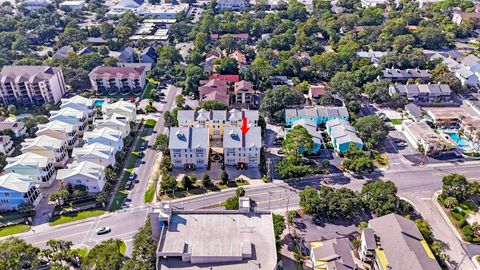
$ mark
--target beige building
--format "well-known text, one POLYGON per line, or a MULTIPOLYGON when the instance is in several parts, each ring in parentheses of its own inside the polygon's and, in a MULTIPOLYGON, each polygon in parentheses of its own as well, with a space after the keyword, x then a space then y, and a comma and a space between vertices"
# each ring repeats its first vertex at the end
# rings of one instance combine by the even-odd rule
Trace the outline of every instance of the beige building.
POLYGON ((58 168, 64 167, 68 160, 68 144, 66 140, 60 139, 46 135, 41 135, 35 138, 27 138, 22 144, 22 153, 26 153, 30 152, 33 153, 50 158, 54 159, 54 166, 58 168))
POLYGON ((131 92, 136 93, 141 93, 145 85, 146 74, 145 67, 141 66, 135 67, 120 67, 98 66, 89 73, 90 81, 93 89, 101 93, 118 93, 127 94, 131 92))
POLYGON ((0 85, 1 89, 0 94, 0 100, 4 105, 20 103, 21 104, 33 104, 40 105, 46 103, 57 103, 66 92, 64 77, 61 69, 56 67, 44 66, 4 66, 0 73, 0 85))
POLYGON ((67 148, 70 150, 74 148, 78 144, 79 140, 77 134, 78 130, 77 126, 56 120, 47 123, 38 125, 38 131, 36 132, 36 136, 46 135, 52 137, 62 140, 67 141, 67 148))

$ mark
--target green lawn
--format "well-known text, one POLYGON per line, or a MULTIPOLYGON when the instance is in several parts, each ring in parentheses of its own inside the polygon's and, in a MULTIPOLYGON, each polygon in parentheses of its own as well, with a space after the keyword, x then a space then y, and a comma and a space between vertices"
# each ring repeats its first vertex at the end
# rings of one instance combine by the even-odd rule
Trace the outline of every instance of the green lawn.
POLYGON ((468 200, 464 202, 459 204, 459 207, 461 207, 463 212, 466 214, 470 214, 478 211, 478 206, 473 202, 474 201, 468 200))
POLYGON ((142 99, 148 99, 152 98, 152 90, 155 90, 156 88, 156 86, 151 83, 149 83, 146 87, 142 97, 142 99))
POLYGON ((151 203, 153 200, 156 189, 156 183, 151 183, 148 187, 144 195, 144 202, 147 203, 151 203))
POLYGON ((0 228, 0 237, 2 237, 15 234, 26 232, 30 230, 30 226, 23 224, 20 224, 16 225, 0 228))
POLYGON ((145 123, 145 127, 148 128, 154 128, 156 124, 156 121, 152 119, 147 119, 145 123))
POLYGON ((49 224, 52 226, 68 223, 70 222, 98 216, 103 215, 105 211, 103 210, 88 210, 84 211, 81 211, 77 212, 69 213, 65 215, 59 216, 54 217, 51 219, 49 224))
POLYGON ((242 181, 244 182, 231 182, 227 185, 228 184, 218 184, 214 186, 221 190, 223 189, 230 188, 239 187, 249 185, 249 182, 246 180, 242 181))
POLYGON ((88 251, 88 248, 86 247, 81 248, 76 249, 78 252, 79 256, 83 258, 87 255, 88 251))
POLYGON ((120 245, 120 253, 123 255, 125 255, 126 251, 126 243, 122 241, 120 245))
POLYGON ((401 119, 391 119, 392 124, 395 125, 401 125, 402 121, 401 119))

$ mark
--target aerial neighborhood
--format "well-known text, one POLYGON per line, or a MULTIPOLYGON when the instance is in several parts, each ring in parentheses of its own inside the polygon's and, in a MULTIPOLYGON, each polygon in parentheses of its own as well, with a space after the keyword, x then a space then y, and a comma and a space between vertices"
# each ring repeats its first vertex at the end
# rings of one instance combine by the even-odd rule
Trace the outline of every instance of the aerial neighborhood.
POLYGON ((181 0, 21 0, 0 2, 0 270, 33 269, 132 270, 195 269, 240 270, 263 269, 382 270, 480 270, 480 2, 469 0, 264 0, 181 0))

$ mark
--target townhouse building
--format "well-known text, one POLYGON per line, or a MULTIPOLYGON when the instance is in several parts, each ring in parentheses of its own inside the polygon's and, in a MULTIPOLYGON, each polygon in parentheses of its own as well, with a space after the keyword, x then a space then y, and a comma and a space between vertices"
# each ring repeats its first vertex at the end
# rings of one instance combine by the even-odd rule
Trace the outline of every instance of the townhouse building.
POLYGON ((123 147, 123 143, 122 132, 108 127, 105 127, 100 129, 95 129, 91 131, 85 132, 83 138, 84 142, 88 145, 92 144, 97 143, 109 146, 113 148, 114 152, 121 151, 123 147))
POLYGON ((391 95, 398 94, 405 97, 410 101, 414 102, 425 103, 446 102, 450 101, 452 92, 450 88, 447 84, 409 84, 405 85, 401 84, 397 84, 389 86, 389 94, 391 95))
POLYGON ((117 113, 113 113, 113 114, 109 116, 105 116, 100 118, 96 118, 94 124, 95 129, 110 128, 121 132, 122 139, 123 138, 124 138, 130 134, 130 125, 128 120, 127 117, 121 115, 117 113))
POLYGON ((69 157, 68 152, 68 141, 60 139, 46 135, 41 135, 34 138, 29 138, 25 139, 25 141, 21 143, 22 148, 21 149, 22 153, 32 153, 40 155, 49 158, 53 158, 53 163, 55 167, 60 168, 64 167, 67 162, 69 157))
POLYGON ((19 104, 23 105, 32 104, 40 105, 46 103, 55 103, 59 101, 66 92, 64 77, 61 69, 56 67, 44 66, 4 66, 0 73, 0 100, 4 105, 15 104, 19 104))
POLYGON ((335 150, 340 154, 342 154, 347 151, 352 144, 356 146, 358 149, 362 150, 364 145, 362 140, 358 137, 356 129, 347 121, 342 119, 335 119, 326 122, 326 128, 327 132, 331 139, 332 144, 335 150))
POLYGON ((390 68, 392 69, 386 69, 382 71, 382 77, 387 80, 394 82, 406 82, 409 80, 418 80, 424 83, 428 82, 430 78, 430 74, 428 70, 414 69, 403 69, 405 70, 390 68))
POLYGON ((40 186, 33 181, 29 176, 13 173, 8 173, 0 176, 0 210, 3 211, 13 210, 17 209, 20 205, 28 203, 36 206, 39 202, 42 197, 40 192, 38 188, 40 186))
POLYGON ((328 120, 339 119, 348 120, 349 118, 348 110, 344 107, 332 107, 317 106, 313 107, 300 109, 285 109, 285 122, 287 127, 291 127, 295 121, 302 119, 310 120, 314 122, 318 125, 325 124, 328 120))
MULTIPOLYGON (((299 119, 301 120, 294 121, 292 125, 292 129, 296 126, 301 126, 305 128, 312 137, 312 140, 314 144, 313 146, 312 153, 317 155, 324 143, 320 130, 318 132, 317 125, 314 121, 305 119, 299 119)), ((299 150, 301 154, 305 153, 305 150, 302 145, 299 150)), ((290 128, 285 130, 288 132, 284 135, 286 136, 291 130, 290 128)))
POLYGON ((478 87, 480 84, 478 73, 480 65, 480 62, 476 56, 470 55, 465 57, 458 61, 453 58, 449 56, 448 57, 437 53, 430 57, 432 60, 441 59, 443 64, 447 66, 447 67, 460 81, 462 86, 478 87))
POLYGON ((169 133, 169 147, 171 159, 173 166, 177 168, 191 169, 204 168, 208 165, 210 145, 209 134, 208 128, 202 127, 171 127, 169 133))
POLYGON ((14 133, 15 137, 23 137, 26 133, 27 130, 23 122, 11 122, 4 121, 0 122, 0 131, 3 131, 10 130, 14 133))
POLYGON ((135 93, 140 93, 145 86, 146 72, 144 66, 132 67, 120 67, 98 66, 89 73, 89 78, 93 89, 101 93, 118 93, 127 94, 132 92, 135 93))
POLYGON ((61 109, 70 108, 82 111, 86 113, 87 115, 88 120, 89 124, 92 124, 94 118, 96 113, 94 100, 82 97, 83 96, 76 95, 70 98, 62 98, 61 101, 60 107, 61 109))
POLYGON ((257 167, 260 162, 260 152, 262 145, 261 127, 256 126, 251 128, 245 135, 239 127, 226 127, 223 135, 223 142, 225 165, 234 166, 238 168, 257 167))
POLYGON ((243 118, 246 118, 248 127, 254 127, 258 125, 258 117, 259 119, 258 111, 250 110, 241 110, 233 109, 228 111, 222 110, 212 110, 210 111, 202 109, 197 111, 193 110, 182 110, 178 111, 177 115, 178 127, 204 127, 208 128, 210 138, 217 139, 223 139, 224 129, 228 127, 241 127, 242 125, 243 118))
POLYGON ((0 135, 0 152, 8 156, 12 155, 15 149, 13 142, 10 137, 11 136, 6 135, 2 135, 1 137, 0 135))
POLYGON ((50 186, 55 178, 56 174, 56 170, 54 166, 54 160, 50 158, 33 153, 28 152, 15 157, 11 157, 7 158, 7 164, 3 170, 7 173, 15 173, 27 176, 29 176, 33 182, 41 185, 42 186, 50 186))
POLYGON ((88 129, 88 119, 87 114, 83 111, 75 109, 69 108, 65 108, 60 110, 54 111, 50 111, 51 116, 49 117, 49 121, 59 121, 74 125, 77 127, 78 133, 77 131, 77 136, 81 137, 85 131, 86 130, 88 129))
POLYGON ((118 101, 113 103, 106 103, 106 102, 102 104, 102 114, 105 116, 109 117, 113 115, 113 114, 117 114, 126 117, 129 122, 134 122, 136 119, 136 108, 134 104, 130 102, 121 100, 118 101))
POLYGON ((65 140, 67 143, 67 148, 70 150, 77 146, 79 142, 79 139, 77 134, 78 130, 78 126, 64 122, 56 120, 49 122, 45 124, 41 124, 37 125, 38 129, 35 136, 47 135, 61 140, 65 140))
POLYGON ((105 185, 106 181, 104 172, 105 166, 89 161, 85 161, 78 163, 72 163, 68 165, 68 168, 58 170, 57 176, 57 180, 64 185, 69 184, 74 185, 81 185, 85 186, 87 192, 94 193, 101 192, 105 185))
POLYGON ((81 148, 74 148, 72 152, 72 156, 75 162, 80 163, 84 161, 89 161, 106 167, 110 166, 114 166, 116 162, 115 157, 115 151, 113 147, 104 144, 98 143, 94 143, 85 145, 81 148))

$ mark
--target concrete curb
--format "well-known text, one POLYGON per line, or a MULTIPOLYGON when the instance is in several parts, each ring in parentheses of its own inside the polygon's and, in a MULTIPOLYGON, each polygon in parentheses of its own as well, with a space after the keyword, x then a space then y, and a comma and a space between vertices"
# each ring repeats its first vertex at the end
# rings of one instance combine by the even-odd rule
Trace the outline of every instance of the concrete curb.
POLYGON ((433 203, 437 209, 441 214, 443 218, 447 223, 450 228, 454 233, 457 239, 463 244, 471 244, 471 243, 464 241, 453 224, 452 223, 443 209, 438 202, 438 197, 441 192, 441 190, 439 190, 435 192, 432 198, 433 203))

